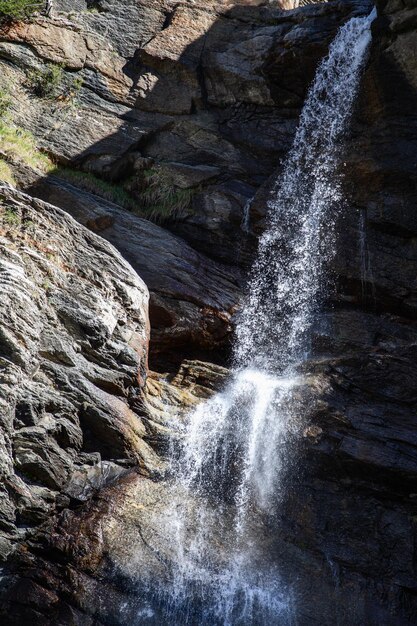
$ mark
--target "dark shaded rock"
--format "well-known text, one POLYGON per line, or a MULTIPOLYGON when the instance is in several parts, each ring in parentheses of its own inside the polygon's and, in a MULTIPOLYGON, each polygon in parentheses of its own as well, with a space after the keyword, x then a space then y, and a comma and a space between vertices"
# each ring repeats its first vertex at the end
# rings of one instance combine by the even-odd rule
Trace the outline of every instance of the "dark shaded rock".
POLYGON ((127 212, 112 204, 80 190, 58 179, 49 178, 38 182, 32 191, 36 195, 58 204, 83 224, 100 230, 100 234, 116 246, 147 284, 151 294, 150 311, 152 330, 151 340, 154 352, 181 347, 204 349, 212 349, 224 343, 232 331, 231 318, 240 301, 242 279, 241 272, 235 268, 213 262, 194 250, 184 242, 160 227, 127 212))
POLYGON ((417 35, 413 26, 407 27, 407 18, 413 4, 407 2, 400 6, 394 3, 378 3, 379 17, 374 24, 374 40, 371 58, 363 78, 363 86, 359 100, 353 135, 347 150, 345 171, 346 187, 352 207, 347 220, 349 233, 342 239, 337 271, 346 276, 346 292, 359 292, 358 275, 366 285, 367 304, 397 312, 408 317, 416 317, 415 268, 416 259, 413 242, 417 231, 413 211, 409 209, 417 203, 416 167, 417 115, 417 68, 412 50, 417 46, 417 35), (359 252, 361 238, 365 251, 356 262, 356 271, 352 266, 351 254, 347 254, 347 248, 352 248, 352 237, 358 242, 356 248, 359 252), (395 26, 395 21, 404 19, 404 26, 399 32, 395 26))
MULTIPOLYGON (((258 6, 258 2, 231 2, 178 3, 159 1, 130 1, 121 7, 115 2, 99 2, 87 7, 82 3, 58 5, 54 20, 36 19, 28 27, 17 25, 3 34, 0 44, 0 63, 7 83, 13 84, 15 121, 33 132, 44 149, 60 162, 76 162, 78 167, 126 185, 138 201, 138 209, 146 217, 138 190, 136 166, 139 160, 151 158, 159 166, 166 167, 166 161, 177 162, 177 168, 214 168, 222 186, 213 190, 210 176, 199 178, 198 199, 184 215, 173 214, 164 224, 183 237, 196 249, 217 260, 238 265, 247 263, 254 250, 254 240, 242 242, 237 227, 242 220, 246 201, 253 197, 255 189, 272 173, 290 145, 301 105, 317 64, 342 21, 367 9, 363 3, 354 1, 307 6, 297 11, 283 12, 277 6, 258 6), (62 94, 54 103, 28 94, 26 74, 32 69, 42 68, 45 62, 63 63, 64 71, 62 94), (236 197, 235 186, 246 189, 241 198, 236 197), (74 92, 74 80, 80 81, 74 92)), ((172 184, 184 188, 184 177, 178 179, 178 169, 172 184)))

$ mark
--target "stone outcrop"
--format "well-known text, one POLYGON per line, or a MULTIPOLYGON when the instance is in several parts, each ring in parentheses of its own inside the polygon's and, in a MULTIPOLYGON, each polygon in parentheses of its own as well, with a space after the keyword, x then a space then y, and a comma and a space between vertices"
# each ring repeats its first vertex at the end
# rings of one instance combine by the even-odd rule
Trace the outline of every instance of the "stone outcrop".
POLYGON ((60 206, 80 222, 110 241, 131 264, 145 282, 150 292, 150 313, 152 324, 152 354, 176 350, 204 352, 218 348, 230 339, 233 315, 242 297, 243 276, 238 267, 229 267, 205 257, 179 238, 157 225, 136 216, 107 201, 100 199, 54 177, 50 177, 36 183, 31 189, 32 193, 60 206))
POLYGON ((1 303, 0 344, 1 376, 1 497, 0 518, 2 558, 36 526, 72 499, 83 500, 89 484, 92 491, 133 465, 139 466, 147 476, 160 471, 160 463, 146 441, 146 429, 140 418, 129 406, 145 385, 149 332, 147 287, 115 249, 56 208, 2 186, 0 192, 1 259, 0 263, 1 303))
POLYGON ((282 12, 276 2, 267 7, 258 2, 127 2, 121 8, 117 2, 80 2, 57 2, 51 18, 38 17, 27 24, 16 24, 0 32, 0 64, 3 88, 13 87, 12 117, 15 123, 34 133, 39 146, 59 163, 76 167, 128 191, 132 196, 133 212, 140 217, 157 216, 165 196, 172 199, 172 215, 162 216, 162 225, 184 241, 93 199, 50 176, 43 181, 41 174, 13 162, 13 155, 5 155, 15 166, 17 181, 30 193, 64 209, 116 245, 147 283, 151 293, 152 346, 156 351, 186 349, 188 356, 204 357, 229 346, 234 312, 239 305, 243 288, 242 269, 249 266, 256 247, 255 228, 246 232, 242 226, 258 186, 267 180, 290 145, 303 98, 319 61, 342 21, 364 9, 360 1, 313 5, 300 11, 282 12), (31 72, 41 73, 52 63, 64 68, 56 99, 35 97, 30 87, 31 72), (163 191, 149 208, 144 203, 150 175, 163 191))
POLYGON ((277 551, 307 573, 300 592, 315 600, 315 610, 344 624, 413 624, 417 614, 415 598, 417 575, 414 548, 416 535, 414 486, 416 481, 417 457, 415 434, 416 398, 416 310, 415 281, 416 269, 414 208, 416 203, 415 171, 417 136, 417 102, 415 57, 410 53, 417 43, 412 4, 387 3, 377 4, 378 16, 373 25, 373 42, 343 160, 346 200, 339 219, 337 251, 333 266, 336 283, 332 298, 336 309, 325 314, 316 328, 314 343, 317 360, 309 366, 317 404, 310 423, 304 430, 303 444, 298 451, 303 474, 297 489, 292 492, 282 510, 282 530, 287 548, 277 551), (336 590, 348 590, 356 600, 350 601, 336 590), (306 562, 306 547, 312 561, 306 562), (335 600, 338 608, 330 608, 335 600))

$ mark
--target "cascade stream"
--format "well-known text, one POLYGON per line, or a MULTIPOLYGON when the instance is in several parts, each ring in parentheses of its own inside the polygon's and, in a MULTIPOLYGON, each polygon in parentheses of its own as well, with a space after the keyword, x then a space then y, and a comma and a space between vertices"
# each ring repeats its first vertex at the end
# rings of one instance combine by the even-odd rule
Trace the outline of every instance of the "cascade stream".
POLYGON ((269 202, 267 228, 260 240, 258 255, 250 276, 247 298, 239 319, 234 354, 233 376, 225 389, 196 408, 179 434, 181 445, 172 450, 172 502, 159 521, 161 536, 169 537, 172 556, 169 578, 148 590, 149 616, 158 615, 158 623, 173 625, 268 625, 293 623, 293 602, 290 591, 280 583, 279 564, 268 562, 260 545, 265 519, 273 520, 284 488, 284 471, 288 465, 288 436, 293 430, 302 376, 302 365, 308 357, 310 332, 326 290, 326 267, 334 252, 334 224, 341 202, 341 191, 338 173, 343 135, 347 128, 358 88, 361 72, 371 38, 370 25, 375 16, 373 11, 368 17, 355 17, 342 26, 320 66, 306 99, 293 145, 269 202))

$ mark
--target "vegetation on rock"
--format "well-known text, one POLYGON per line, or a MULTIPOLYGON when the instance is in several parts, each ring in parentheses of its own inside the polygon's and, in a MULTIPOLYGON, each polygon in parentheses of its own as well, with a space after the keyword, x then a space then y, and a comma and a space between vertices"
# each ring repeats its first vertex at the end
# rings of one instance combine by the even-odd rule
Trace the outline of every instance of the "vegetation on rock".
POLYGON ((12 169, 9 164, 5 161, 1 159, 0 160, 0 180, 8 183, 14 186, 16 182, 13 173, 12 169))
POLYGON ((16 125, 8 119, 0 119, 0 157, 4 160, 17 160, 35 169, 43 171, 45 173, 49 171, 53 168, 53 163, 47 156, 39 150, 35 139, 32 133, 16 125))
POLYGON ((144 189, 140 196, 140 203, 144 210, 147 218, 153 221, 159 222, 182 217, 189 209, 196 189, 182 189, 176 186, 171 176, 161 168, 151 168, 144 171, 144 189))
POLYGON ((90 173, 65 167, 57 167, 52 173, 60 178, 64 179, 78 187, 130 210, 136 208, 137 203, 133 199, 128 192, 123 189, 120 185, 115 184, 105 181, 90 173))
POLYGON ((14 185, 16 182, 12 167, 12 163, 22 163, 27 166, 45 173, 49 171, 54 167, 52 162, 45 154, 40 151, 35 138, 31 132, 22 128, 14 123, 10 110, 12 102, 12 98, 9 88, 0 87, 0 180, 14 185))
POLYGON ((136 191, 137 177, 132 177, 123 184, 106 181, 91 173, 65 167, 58 167, 49 173, 51 173, 69 182, 82 189, 114 203, 154 222, 159 223, 180 218, 190 209, 192 200, 197 189, 182 189, 175 185, 171 176, 160 168, 149 168, 142 173, 139 183, 140 189, 136 191))
POLYGON ((8 112, 10 108, 12 102, 10 92, 6 89, 0 88, 0 119, 4 117, 8 112))
POLYGON ((17 226, 22 221, 19 214, 15 207, 9 207, 2 205, 0 207, 0 218, 3 223, 10 226, 17 226))
POLYGON ((49 63, 41 68, 32 70, 28 73, 27 80, 27 85, 32 92, 39 97, 52 99, 58 96, 62 88, 63 80, 63 68, 60 64, 49 63))
POLYGON ((29 17, 39 10, 43 9, 45 3, 40 1, 32 0, 2 0, 0 8, 0 21, 6 19, 13 19, 20 20, 29 17))

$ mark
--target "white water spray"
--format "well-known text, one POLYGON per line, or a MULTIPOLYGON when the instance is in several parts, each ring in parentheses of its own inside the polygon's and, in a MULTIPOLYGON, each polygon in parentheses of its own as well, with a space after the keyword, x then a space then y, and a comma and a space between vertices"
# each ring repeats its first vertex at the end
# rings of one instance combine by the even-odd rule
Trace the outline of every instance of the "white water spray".
POLYGON ((337 173, 341 140, 350 118, 368 45, 374 12, 370 16, 354 18, 344 25, 331 45, 328 56, 319 67, 302 112, 293 147, 269 203, 268 226, 260 241, 258 256, 251 274, 248 297, 239 320, 235 350, 235 373, 227 388, 194 411, 184 432, 181 452, 173 461, 174 484, 172 502, 161 522, 162 532, 170 537, 173 548, 172 583, 161 583, 153 598, 159 607, 159 623, 178 625, 265 625, 292 622, 288 591, 282 588, 276 568, 266 564, 262 551, 263 518, 274 514, 281 492, 287 438, 292 426, 300 386, 299 367, 308 355, 310 331, 325 288, 326 264, 334 252, 333 227, 341 197, 337 173))

